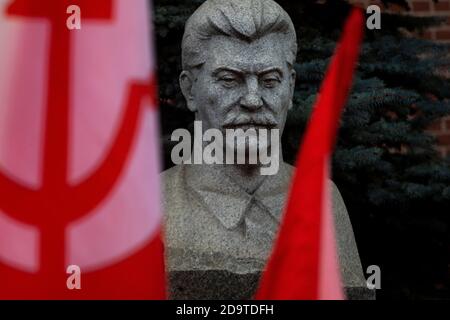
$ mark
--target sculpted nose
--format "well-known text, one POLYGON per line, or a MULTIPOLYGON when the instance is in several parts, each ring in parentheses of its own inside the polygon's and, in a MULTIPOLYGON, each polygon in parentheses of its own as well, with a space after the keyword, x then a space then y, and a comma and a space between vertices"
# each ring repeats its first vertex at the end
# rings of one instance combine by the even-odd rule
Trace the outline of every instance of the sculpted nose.
POLYGON ((242 107, 251 111, 255 111, 262 107, 263 103, 261 95, 259 88, 258 79, 254 78, 252 78, 246 81, 246 85, 247 89, 246 94, 242 97, 241 101, 241 105, 242 107))

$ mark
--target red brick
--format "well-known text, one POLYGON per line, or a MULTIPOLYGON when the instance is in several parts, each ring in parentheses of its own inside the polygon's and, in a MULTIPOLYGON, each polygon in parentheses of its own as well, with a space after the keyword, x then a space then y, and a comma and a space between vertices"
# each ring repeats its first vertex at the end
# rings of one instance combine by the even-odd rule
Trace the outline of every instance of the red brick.
POLYGON ((450 119, 447 119, 445 122, 445 126, 446 132, 450 132, 450 119))
POLYGON ((355 6, 361 8, 366 8, 366 7, 365 3, 361 2, 350 2, 355 6))
POLYGON ((390 4, 389 7, 389 12, 394 13, 398 13, 406 11, 404 7, 397 4, 390 4))
POLYGON ((450 134, 439 134, 441 135, 437 135, 437 138, 439 145, 444 146, 450 146, 450 134))
POLYGON ((450 1, 446 1, 440 0, 439 2, 435 3, 434 2, 434 7, 436 11, 450 11, 450 1))
MULTIPOLYGON (((382 1, 380 0, 349 0, 348 2, 353 5, 362 8, 366 8, 370 5, 376 5, 380 7, 381 9, 385 9, 385 7, 382 1)), ((397 5, 393 4, 395 5, 390 5, 390 9, 392 7, 397 7, 397 5)))
POLYGON ((443 127, 442 124, 442 120, 438 119, 440 120, 438 120, 429 126, 428 130, 435 132, 440 132, 438 133, 442 132, 443 127))
POLYGON ((439 40, 450 40, 450 30, 437 30, 436 33, 436 39, 439 40))
POLYGON ((441 157, 446 157, 447 153, 447 149, 444 147, 437 146, 436 148, 435 146, 435 149, 439 154, 441 157))
POLYGON ((422 37, 426 39, 433 40, 435 40, 435 36, 434 32, 430 30, 426 30, 423 34, 422 37))
POLYGON ((372 1, 368 1, 370 5, 377 5, 381 7, 383 4, 381 0, 370 0, 372 1))
POLYGON ((424 1, 416 1, 412 2, 412 10, 417 12, 418 11, 430 11, 431 7, 430 6, 430 2, 424 1))

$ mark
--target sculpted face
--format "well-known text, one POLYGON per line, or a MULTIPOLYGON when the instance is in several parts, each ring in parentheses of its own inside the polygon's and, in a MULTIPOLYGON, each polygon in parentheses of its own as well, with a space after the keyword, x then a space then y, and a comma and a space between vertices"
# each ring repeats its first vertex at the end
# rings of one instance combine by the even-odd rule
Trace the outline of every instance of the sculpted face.
POLYGON ((286 51, 288 50, 287 45, 281 42, 279 37, 275 32, 249 43, 240 39, 223 36, 215 36, 208 42, 206 59, 205 63, 197 70, 183 72, 180 77, 180 83, 187 101, 188 107, 191 111, 196 112, 196 120, 202 120, 204 129, 217 128, 225 133, 225 129, 244 129, 253 128, 280 129, 280 135, 284 128, 287 112, 291 105, 295 81, 295 71, 288 65, 286 51))

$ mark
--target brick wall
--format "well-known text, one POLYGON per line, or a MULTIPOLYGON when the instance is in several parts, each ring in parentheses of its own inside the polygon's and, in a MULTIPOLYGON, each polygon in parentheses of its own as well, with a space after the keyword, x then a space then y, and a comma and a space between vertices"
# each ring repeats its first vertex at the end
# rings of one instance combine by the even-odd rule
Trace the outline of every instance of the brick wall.
POLYGON ((414 0, 413 1, 409 1, 411 6, 412 12, 417 15, 427 16, 431 15, 436 16, 441 16, 445 17, 447 22, 440 26, 431 28, 425 33, 425 37, 431 39, 450 43, 450 0, 440 0, 437 4, 432 1, 414 0))
MULTIPOLYGON (((408 0, 411 9, 408 13, 399 7, 391 5, 389 7, 389 11, 400 12, 407 14, 411 14, 419 16, 440 16, 446 18, 446 22, 439 26, 430 28, 424 32, 421 36, 428 39, 444 43, 450 43, 450 0, 439 0, 437 4, 430 0, 408 0)), ((437 148, 443 157, 450 156, 450 117, 439 120, 428 129, 432 134, 436 136, 438 143, 437 148)), ((350 0, 350 2, 364 8, 371 4, 379 5, 382 10, 387 10, 379 0, 350 0)), ((448 70, 442 70, 447 73, 448 73, 448 70)))
MULTIPOLYGON (((405 14, 412 14, 420 16, 440 16, 446 18, 446 22, 439 26, 431 28, 425 32, 424 37, 446 43, 450 43, 450 0, 439 0, 437 4, 430 0, 408 0, 411 10, 412 11, 406 12, 401 8, 395 5, 390 5, 389 7, 390 11, 400 12, 405 12, 405 14)), ((387 9, 383 5, 381 1, 377 0, 350 0, 350 2, 362 7, 366 7, 370 4, 375 4, 380 6, 383 10, 387 9)))

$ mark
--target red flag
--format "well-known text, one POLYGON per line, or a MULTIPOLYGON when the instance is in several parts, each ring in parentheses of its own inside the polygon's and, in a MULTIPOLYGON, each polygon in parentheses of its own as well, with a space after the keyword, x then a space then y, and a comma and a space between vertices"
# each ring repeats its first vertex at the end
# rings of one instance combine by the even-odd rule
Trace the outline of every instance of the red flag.
POLYGON ((329 179, 329 163, 338 127, 339 118, 350 90, 354 69, 357 62, 363 31, 363 14, 355 8, 346 22, 341 40, 329 67, 304 138, 297 162, 297 167, 283 220, 270 258, 256 294, 256 299, 303 299, 307 300, 324 299, 344 299, 343 295, 335 241, 329 179))
POLYGON ((148 4, 146 0, 41 0, 11 0, 0 4, 0 133, 0 299, 161 299, 165 297, 163 250, 160 234, 162 215, 160 208, 158 136, 154 67, 148 4), (70 30, 66 22, 74 12, 73 5, 77 5, 81 15, 81 30, 70 30))

